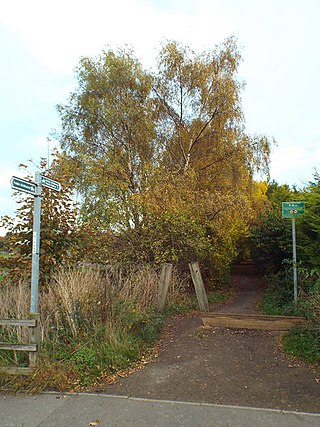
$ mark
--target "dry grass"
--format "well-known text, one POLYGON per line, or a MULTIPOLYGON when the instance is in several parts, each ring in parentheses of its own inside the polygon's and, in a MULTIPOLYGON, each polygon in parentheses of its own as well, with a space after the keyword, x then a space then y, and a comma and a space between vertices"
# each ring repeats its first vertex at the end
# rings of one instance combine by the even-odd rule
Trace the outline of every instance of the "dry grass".
POLYGON ((144 309, 154 305, 155 304, 159 283, 159 277, 158 272, 150 267, 145 267, 144 269, 138 270, 130 270, 125 274, 121 269, 112 273, 116 275, 111 279, 110 273, 106 272, 108 279, 111 283, 114 281, 113 287, 115 292, 119 289, 118 299, 125 301, 129 301, 137 305, 138 309, 144 309))
MULTIPOLYGON (((99 269, 90 267, 60 267, 53 273, 48 287, 40 292, 39 301, 42 329, 42 341, 49 338, 53 340, 54 334, 60 335, 62 330, 76 339, 83 331, 89 327, 93 330, 98 324, 105 323, 111 319, 114 308, 120 303, 127 303, 139 310, 144 310, 155 306, 159 287, 160 271, 149 267, 124 269, 115 267, 111 267, 107 269, 99 269)), ((1 284, 0 291, 0 318, 15 318, 19 319, 28 318, 29 314, 30 294, 30 286, 28 282, 22 280, 17 283, 7 282, 1 284)), ((168 294, 168 301, 181 299, 186 287, 187 282, 177 271, 173 270, 173 274, 168 294)), ((25 328, 14 328, 10 327, 6 329, 6 333, 16 336, 20 339, 24 338, 25 328)))
POLYGON ((90 319, 94 310, 99 302, 101 284, 101 278, 98 270, 88 269, 80 269, 73 267, 65 267, 56 270, 53 274, 47 290, 42 292, 40 298, 40 309, 44 338, 47 337, 53 324, 57 334, 63 329, 70 331, 71 335, 75 338, 79 333, 79 325, 76 317, 80 315, 86 318, 90 319))
MULTIPOLYGON (((0 377, 0 385, 15 389, 40 390, 44 389, 77 390, 97 380, 98 376, 112 375, 118 370, 126 369, 130 364, 135 362, 146 352, 150 351, 150 347, 157 337, 161 327, 162 317, 156 313, 155 308, 159 286, 160 272, 147 266, 142 268, 124 268, 111 267, 104 269, 87 266, 59 267, 51 277, 50 283, 39 293, 39 301, 41 324, 42 349, 39 367, 33 377, 15 381, 11 378, 0 377)), ((0 287, 0 318, 29 318, 29 306, 30 284, 24 280, 17 283, 2 283, 0 287)), ((167 302, 176 300, 180 302, 186 286, 186 281, 174 270, 167 302)), ((27 341, 28 328, 15 328, 10 327, 2 329, 3 340, 23 342, 27 341)), ((24 362, 21 357, 11 356, 4 353, 0 364, 21 366, 24 362)))
MULTIPOLYGON (((30 303, 30 286, 25 280, 21 280, 18 282, 5 281, 1 283, 0 290, 0 319, 26 319, 29 317, 30 303)), ((2 330, 4 335, 9 341, 16 342, 27 342, 28 338, 28 332, 27 328, 18 326, 14 327, 10 326, 4 326, 2 330)))
POLYGON ((27 318, 29 313, 30 295, 30 286, 25 280, 21 280, 16 283, 9 281, 5 281, 1 284, 0 291, 0 318, 6 319, 13 318, 27 318))

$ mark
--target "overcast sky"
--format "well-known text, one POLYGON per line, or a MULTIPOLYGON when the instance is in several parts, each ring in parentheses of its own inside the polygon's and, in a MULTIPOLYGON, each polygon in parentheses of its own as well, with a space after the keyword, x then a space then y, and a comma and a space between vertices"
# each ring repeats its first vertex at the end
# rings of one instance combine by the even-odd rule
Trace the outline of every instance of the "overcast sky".
POLYGON ((236 35, 243 57, 239 77, 247 82, 242 98, 248 133, 257 133, 275 137, 277 144, 272 153, 271 177, 281 183, 296 184, 301 187, 311 179, 316 167, 319 171, 320 155, 319 105, 320 93, 320 0, 116 0, 54 0, 2 0, 0 12, 0 52, 1 56, 0 79, 0 125, 1 145, 0 168, 0 215, 8 214, 13 215, 16 205, 11 195, 10 180, 12 175, 24 176, 24 172, 16 168, 30 158, 36 163, 49 152, 47 139, 52 129, 60 126, 55 107, 57 103, 64 103, 74 87, 74 69, 82 55, 97 56, 106 47, 116 48, 125 44, 131 46, 145 67, 152 67, 161 43, 169 39, 180 41, 199 51, 213 47, 231 35, 236 35))

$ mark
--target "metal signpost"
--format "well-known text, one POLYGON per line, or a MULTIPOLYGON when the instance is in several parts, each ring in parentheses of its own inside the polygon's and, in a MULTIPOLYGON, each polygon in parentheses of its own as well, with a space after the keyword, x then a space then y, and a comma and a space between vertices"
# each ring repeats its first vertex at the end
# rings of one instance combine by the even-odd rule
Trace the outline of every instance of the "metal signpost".
POLYGON ((305 204, 304 200, 299 202, 282 202, 282 218, 292 218, 292 231, 293 253, 293 269, 294 291, 294 303, 297 303, 297 267, 296 244, 296 231, 295 220, 297 217, 301 217, 304 213, 305 209, 305 204))
POLYGON ((42 191, 42 185, 56 191, 60 191, 61 187, 60 183, 44 176, 37 172, 35 174, 35 182, 31 182, 17 177, 12 177, 10 182, 12 189, 28 193, 34 196, 33 232, 32 251, 32 263, 31 286, 31 297, 30 312, 34 314, 38 312, 38 293, 39 271, 40 236, 41 199, 42 191))

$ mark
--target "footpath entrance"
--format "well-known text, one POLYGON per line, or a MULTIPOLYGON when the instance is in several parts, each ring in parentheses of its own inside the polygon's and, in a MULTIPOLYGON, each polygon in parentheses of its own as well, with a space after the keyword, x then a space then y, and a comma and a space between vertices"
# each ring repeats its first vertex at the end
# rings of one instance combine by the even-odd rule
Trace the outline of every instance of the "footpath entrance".
POLYGON ((203 326, 214 327, 219 327, 245 329, 255 329, 266 330, 285 331, 298 326, 305 324, 306 320, 302 317, 284 316, 271 316, 260 314, 258 305, 263 292, 263 284, 257 273, 256 268, 252 260, 245 260, 234 267, 233 277, 235 294, 234 301, 225 308, 221 308, 212 312, 202 313, 203 326))
MULTIPOLYGON (((144 368, 119 378, 112 384, 103 385, 94 391, 108 394, 141 398, 240 406, 311 412, 320 412, 320 371, 312 369, 302 362, 293 359, 282 352, 280 344, 280 335, 278 331, 219 327, 203 327, 202 312, 176 317, 168 320, 159 345, 155 352, 153 361, 145 365, 144 368)), ((258 304, 263 292, 263 284, 260 277, 249 267, 241 267, 241 271, 234 271, 233 284, 235 289, 233 299, 223 306, 211 306, 210 310, 215 313, 244 314, 258 315, 258 304)))

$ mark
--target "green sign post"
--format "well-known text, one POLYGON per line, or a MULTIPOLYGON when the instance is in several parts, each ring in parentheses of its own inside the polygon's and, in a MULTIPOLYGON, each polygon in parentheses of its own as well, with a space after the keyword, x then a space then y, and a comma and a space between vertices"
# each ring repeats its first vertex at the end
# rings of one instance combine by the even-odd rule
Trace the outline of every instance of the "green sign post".
POLYGON ((283 202, 282 205, 282 217, 285 218, 291 218, 291 219, 302 216, 304 213, 305 207, 305 203, 304 201, 301 201, 297 202, 283 202))
POLYGON ((295 219, 302 216, 305 211, 305 201, 300 201, 296 202, 282 202, 282 218, 288 218, 292 220, 292 239, 293 245, 292 243, 293 251, 293 270, 294 292, 294 303, 297 304, 297 267, 296 244, 296 232, 295 219))

